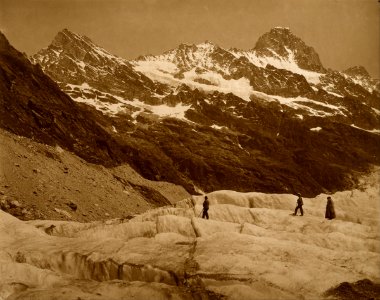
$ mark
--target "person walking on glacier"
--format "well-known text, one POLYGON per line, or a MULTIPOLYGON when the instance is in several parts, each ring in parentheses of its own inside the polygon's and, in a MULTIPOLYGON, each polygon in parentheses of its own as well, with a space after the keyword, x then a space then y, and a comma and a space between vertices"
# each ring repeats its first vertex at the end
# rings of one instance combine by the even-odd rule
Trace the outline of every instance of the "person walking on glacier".
POLYGON ((296 217, 298 209, 300 209, 301 215, 302 217, 303 215, 303 210, 302 205, 303 207, 303 201, 300 193, 297 193, 298 198, 297 201, 297 208, 296 206, 295 211, 293 215, 295 215, 296 217))
POLYGON ((208 211, 209 209, 209 204, 208 197, 206 196, 203 198, 205 199, 203 203, 203 209, 202 218, 206 218, 209 219, 208 211))
POLYGON ((331 220, 335 218, 336 217, 335 212, 334 205, 331 197, 329 196, 328 195, 327 200, 325 215, 325 218, 331 220))

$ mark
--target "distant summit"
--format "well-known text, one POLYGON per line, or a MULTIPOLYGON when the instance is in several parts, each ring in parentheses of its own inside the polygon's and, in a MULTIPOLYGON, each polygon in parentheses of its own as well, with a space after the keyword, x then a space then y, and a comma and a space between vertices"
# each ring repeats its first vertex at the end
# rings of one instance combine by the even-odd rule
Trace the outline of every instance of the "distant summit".
MULTIPOLYGON (((91 41, 88 37, 76 34, 67 29, 63 29, 55 37, 52 42, 48 47, 41 50, 31 58, 32 62, 40 64, 44 72, 61 84, 61 88, 67 92, 73 98, 83 98, 83 94, 74 88, 83 84, 92 86, 98 90, 102 90, 105 85, 109 89, 121 91, 124 97, 132 97, 136 95, 149 94, 156 89, 151 80, 134 70, 128 61, 117 56, 111 54, 91 41)), ((102 95, 106 102, 115 102, 116 100, 106 95, 102 95)), ((98 95, 92 94, 93 99, 101 98, 98 91, 98 95)))
POLYGON ((298 37, 291 32, 289 28, 281 27, 275 27, 260 37, 257 42, 253 50, 258 57, 270 57, 286 59, 290 59, 294 58, 294 60, 301 69, 303 69, 323 73, 326 71, 321 62, 319 56, 313 48, 307 45, 298 37))
POLYGON ((4 34, 0 31, 0 50, 2 50, 6 48, 9 48, 9 43, 7 39, 4 34))
MULTIPOLYGON (((78 35, 67 29, 62 29, 54 38, 52 42, 48 47, 41 50, 35 55, 32 57, 32 61, 40 63, 44 66, 44 69, 49 69, 50 66, 60 64, 65 64, 65 73, 71 71, 82 73, 85 69, 86 66, 90 66, 103 67, 113 65, 116 61, 120 63, 124 62, 126 64, 128 63, 124 60, 107 52, 107 51, 93 43, 88 37, 78 35)), ((46 70, 50 72, 54 70, 46 70)))
MULTIPOLYGON (((69 50, 74 50, 80 48, 80 49, 89 51, 90 50, 97 47, 88 37, 84 36, 80 36, 74 33, 67 29, 64 29, 58 33, 53 40, 49 48, 57 48, 69 50)), ((86 54, 82 52, 77 52, 73 51, 71 54, 76 57, 82 58, 86 54)))
MULTIPOLYGON (((346 77, 348 77, 347 76, 357 84, 362 86, 366 88, 367 90, 371 92, 375 92, 379 93, 380 91, 380 80, 371 78, 367 70, 362 66, 355 66, 350 68, 349 68, 342 72, 346 77)), ((372 105, 376 105, 376 102, 375 104, 372 105)))
POLYGON ((343 72, 348 75, 352 76, 357 77, 369 78, 370 76, 367 70, 362 66, 354 66, 349 68, 344 71, 343 72))

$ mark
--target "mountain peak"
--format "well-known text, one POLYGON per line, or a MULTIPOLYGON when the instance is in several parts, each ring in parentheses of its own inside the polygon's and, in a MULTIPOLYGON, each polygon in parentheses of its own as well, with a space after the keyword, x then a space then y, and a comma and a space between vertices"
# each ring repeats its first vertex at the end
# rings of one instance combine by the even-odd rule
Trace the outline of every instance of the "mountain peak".
POLYGON ((54 38, 54 40, 58 40, 63 37, 69 38, 71 39, 75 37, 76 36, 77 36, 76 34, 66 28, 64 28, 64 29, 58 32, 54 38))
POLYGON ((217 45, 213 43, 208 40, 205 41, 201 43, 196 45, 197 48, 200 49, 212 49, 217 48, 217 45))
POLYGON ((285 43, 289 43, 289 39, 300 39, 292 33, 289 27, 278 27, 280 26, 272 28, 271 27, 270 31, 262 35, 260 38, 266 37, 268 36, 275 40, 284 42, 285 43))
POLYGON ((325 70, 321 63, 318 55, 314 49, 303 42, 300 38, 293 34, 289 28, 285 27, 275 27, 260 37, 257 42, 253 50, 254 50, 259 57, 273 57, 282 60, 294 60, 297 65, 301 68, 307 70, 321 72, 325 72, 325 70))
POLYGON ((4 49, 8 49, 10 46, 9 42, 5 35, 0 31, 0 50, 4 49))
POLYGON ((50 45, 46 48, 39 51, 32 59, 36 62, 41 63, 44 59, 54 64, 61 60, 65 60, 69 57, 68 63, 72 65, 75 62, 83 69, 85 63, 97 67, 106 65, 110 63, 113 65, 115 60, 123 60, 109 53, 104 49, 95 44, 90 38, 74 33, 66 28, 57 33, 50 45))
POLYGON ((367 70, 362 66, 354 66, 349 68, 342 72, 348 75, 356 77, 360 77, 369 78, 370 76, 367 70))
POLYGON ((57 47, 64 47, 69 46, 71 47, 75 45, 82 47, 85 46, 94 46, 93 42, 87 37, 85 36, 81 36, 74 33, 66 28, 61 31, 57 33, 52 42, 51 45, 57 47))
MULTIPOLYGON (((192 51, 196 51, 200 49, 210 49, 217 48, 218 46, 210 41, 208 40, 198 44, 191 44, 181 43, 178 47, 177 49, 181 50, 192 51)), ((174 49, 170 51, 177 50, 175 49, 174 49)))
POLYGON ((279 26, 272 28, 270 31, 282 32, 287 33, 291 33, 290 28, 288 27, 284 27, 279 26))
POLYGON ((199 44, 199 45, 203 45, 214 46, 216 45, 212 42, 208 40, 205 40, 205 41, 199 44))

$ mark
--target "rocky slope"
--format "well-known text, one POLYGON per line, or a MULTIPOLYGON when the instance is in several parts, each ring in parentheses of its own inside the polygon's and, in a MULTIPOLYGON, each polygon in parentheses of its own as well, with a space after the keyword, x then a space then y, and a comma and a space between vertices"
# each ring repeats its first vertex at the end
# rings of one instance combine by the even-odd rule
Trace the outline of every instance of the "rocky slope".
POLYGON ((23 137, 14 135, 0 129, 0 195, 0 208, 22 219, 55 219, 79 221, 89 221, 113 218, 123 218, 143 212, 150 208, 170 204, 188 197, 189 195, 183 188, 166 182, 150 181, 143 178, 127 164, 114 168, 106 168, 99 165, 88 163, 82 159, 58 146, 54 147, 35 142, 23 137))
POLYGON ((366 171, 371 164, 378 164, 380 119, 378 90, 372 86, 372 90, 354 79, 353 75, 324 69, 316 52, 285 28, 275 28, 261 38, 253 50, 224 49, 209 42, 196 45, 182 45, 161 55, 141 57, 131 62, 113 56, 85 38, 66 30, 58 34, 50 46, 33 56, 32 60, 37 63, 76 101, 84 103, 97 121, 103 125, 135 155, 127 161, 145 177, 154 180, 164 180, 183 185, 188 191, 193 192, 198 189, 208 191, 226 188, 241 191, 286 192, 299 190, 309 195, 314 195, 325 190, 333 191, 354 186, 358 173, 366 171), (132 79, 124 82, 125 88, 119 91, 113 84, 119 85, 119 77, 115 77, 115 83, 108 85, 106 79, 100 83, 94 81, 88 69, 100 74, 117 69, 117 65, 129 65, 132 79), (143 95, 128 95, 130 86, 138 76, 141 80, 143 95), (99 55, 97 59, 86 59, 86 53, 99 55), (72 64, 76 64, 75 71, 69 71, 72 64))

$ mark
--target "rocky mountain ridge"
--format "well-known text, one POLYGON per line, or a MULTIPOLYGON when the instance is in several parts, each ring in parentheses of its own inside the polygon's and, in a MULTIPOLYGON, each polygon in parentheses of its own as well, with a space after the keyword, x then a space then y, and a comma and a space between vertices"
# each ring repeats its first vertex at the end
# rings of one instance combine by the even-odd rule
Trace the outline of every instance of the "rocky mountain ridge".
MULTIPOLYGON (((379 124, 356 124, 350 112, 352 108, 347 97, 360 99, 364 104, 358 109, 367 111, 370 119, 378 118, 376 111, 371 111, 370 107, 380 108, 379 100, 380 96, 373 79, 355 76, 330 70, 326 71, 318 59, 312 58, 319 55, 286 28, 275 28, 260 38, 255 48, 249 51, 227 50, 208 42, 197 45, 182 45, 161 55, 141 57, 131 63, 111 55, 106 51, 95 45, 86 37, 81 37, 66 30, 58 34, 52 45, 33 56, 33 61, 41 64, 43 69, 62 85, 63 90, 77 100, 94 106, 106 113, 116 114, 126 110, 128 115, 138 115, 145 104, 151 105, 166 104, 167 96, 174 94, 181 85, 188 85, 192 90, 198 89, 206 93, 217 91, 224 93, 230 92, 243 99, 249 101, 254 96, 302 109, 302 114, 326 114, 326 103, 336 106, 334 115, 341 115, 347 118, 346 123, 356 125, 365 129, 377 129, 379 124), (115 62, 122 66, 132 65, 128 79, 113 75, 111 84, 107 80, 84 70, 96 68, 96 74, 105 73, 103 61, 112 61, 108 65, 107 69, 115 69, 115 62), (104 58, 90 59, 90 63, 83 61, 83 55, 75 55, 75 53, 87 53, 103 53, 104 58), (316 69, 304 67, 296 54, 309 61, 316 61, 316 69), (77 62, 75 78, 71 78, 70 64, 66 65, 67 60, 77 62), (135 84, 135 78, 140 78, 138 92, 130 86, 135 84), (287 49, 284 54, 278 47, 287 49), (92 50, 88 52, 88 45, 92 45, 92 50), (151 79, 157 87, 153 89, 151 79), (58 58, 55 53, 62 53, 58 58), (319 106, 317 111, 311 109, 319 106), (305 53, 311 53, 309 58, 305 53), (62 40, 66 44, 62 47, 62 40), (61 44, 60 50, 56 47, 61 44), (303 102, 301 107, 298 102, 303 102)), ((173 96, 169 104, 184 104, 181 102, 173 103, 173 96)))
MULTIPOLYGON (((355 185, 357 173, 368 171, 372 164, 378 164, 380 118, 377 91, 370 92, 338 72, 328 71, 324 74, 304 69, 296 65, 301 74, 290 68, 294 63, 284 58, 267 60, 265 67, 251 56, 223 49, 209 42, 194 46, 183 45, 160 56, 147 56, 131 62, 112 56, 85 38, 72 34, 66 30, 53 44, 32 58, 68 94, 121 145, 122 159, 148 179, 169 181, 184 186, 189 192, 228 189, 243 191, 281 192, 300 191, 310 195, 349 187, 355 185), (131 72, 128 76, 116 77, 119 64, 131 72), (103 53, 104 59, 86 59, 84 53, 103 53), (65 61, 76 61, 75 71, 66 68, 65 61), (138 93, 131 92, 136 85, 136 78, 141 87, 138 93), (66 49, 90 46, 89 50, 66 49), (276 62, 285 65, 289 69, 276 67, 276 62), (107 79, 99 80, 108 76, 114 79, 109 85, 107 79), (105 74, 105 70, 111 70, 115 76, 105 74), (91 77, 93 68, 99 76, 91 77), (102 63, 110 59, 109 65, 102 63)), ((309 49, 300 42, 297 47, 309 49)))
POLYGON ((108 53, 106 50, 96 45, 88 38, 84 36, 80 36, 66 29, 56 35, 51 45, 39 52, 38 57, 31 60, 40 64, 45 72, 59 84, 61 88, 67 92, 72 97, 77 99, 81 97, 86 98, 86 95, 82 96, 78 87, 85 83, 93 88, 92 94, 95 98, 107 103, 111 106, 119 101, 113 96, 119 96, 125 98, 146 97, 161 88, 142 74, 134 71, 132 65, 126 60, 108 53))

